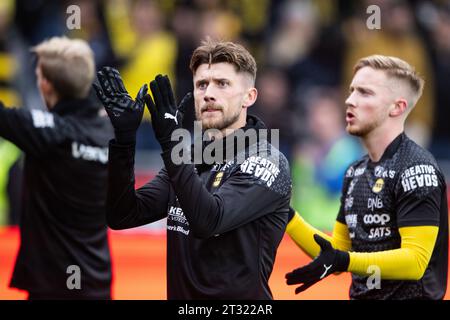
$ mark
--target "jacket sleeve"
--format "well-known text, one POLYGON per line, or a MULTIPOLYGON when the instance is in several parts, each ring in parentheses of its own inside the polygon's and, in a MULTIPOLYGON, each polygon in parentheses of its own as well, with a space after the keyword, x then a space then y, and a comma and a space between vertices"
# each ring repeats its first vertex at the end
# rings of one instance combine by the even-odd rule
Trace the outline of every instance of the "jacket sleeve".
POLYGON ((232 230, 263 216, 281 209, 288 213, 291 190, 291 183, 287 161, 283 156, 278 167, 272 169, 271 173, 274 180, 265 181, 253 174, 242 169, 246 162, 244 162, 236 172, 224 182, 216 192, 211 193, 204 184, 196 172, 193 164, 174 165, 170 158, 170 151, 162 154, 172 186, 174 189, 187 220, 194 235, 199 238, 206 238, 232 230))
POLYGON ((63 119, 56 114, 41 110, 36 109, 30 110, 11 108, 4 108, 0 103, 0 136, 12 142, 26 153, 36 157, 45 156, 50 148, 55 145, 59 144, 70 136, 75 134, 74 128, 63 119))
POLYGON ((134 162, 135 150, 135 145, 120 145, 112 141, 109 148, 108 180, 107 203, 107 222, 109 227, 117 230, 131 228, 147 224, 161 219, 166 217, 169 197, 170 185, 166 170, 162 169, 157 176, 145 185, 137 190, 135 190, 134 162))

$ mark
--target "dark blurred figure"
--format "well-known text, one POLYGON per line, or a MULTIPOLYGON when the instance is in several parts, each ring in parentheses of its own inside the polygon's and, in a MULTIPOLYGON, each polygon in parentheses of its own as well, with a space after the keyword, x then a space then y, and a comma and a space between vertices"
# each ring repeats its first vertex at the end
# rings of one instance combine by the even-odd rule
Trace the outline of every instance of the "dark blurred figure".
POLYGON ((292 96, 295 102, 300 100, 305 91, 316 86, 337 86, 340 82, 341 67, 343 52, 343 39, 340 32, 338 16, 339 12, 338 2, 330 2, 301 0, 297 1, 289 0, 279 6, 278 19, 268 45, 268 60, 270 64, 279 67, 287 73, 292 86, 292 96))
POLYGON ((113 135, 111 124, 98 101, 89 95, 95 72, 93 52, 85 41, 69 39, 65 37, 54 37, 34 47, 38 62, 36 69, 37 85, 48 110, 5 109, 0 101, 0 136, 17 145, 26 155, 24 166, 24 185, 21 201, 23 206, 20 218, 21 242, 10 286, 28 291, 30 299, 111 299, 111 266, 106 224, 105 209, 107 180, 108 144, 113 135))
MULTIPOLYGON (((197 32, 198 16, 198 12, 190 6, 186 5, 182 5, 175 8, 171 21, 171 26, 177 39, 177 56, 175 64, 176 88, 177 101, 181 101, 185 92, 193 92, 192 74, 187 63, 200 40, 202 36, 197 32)), ((192 132, 195 119, 195 113, 193 101, 189 101, 186 110, 183 120, 183 127, 184 127, 192 132)))
POLYGON ((432 138, 431 151, 438 160, 443 160, 450 161, 450 128, 449 124, 450 114, 450 92, 449 88, 450 80, 450 2, 446 6, 440 7, 436 7, 436 11, 431 15, 433 18, 430 33, 431 46, 429 46, 432 54, 435 73, 434 82, 434 90, 436 98, 436 105, 434 127, 432 138))
POLYGON ((279 148, 287 158, 289 160, 291 156, 291 148, 294 143, 294 128, 295 120, 292 113, 290 104, 290 85, 285 73, 275 68, 260 71, 257 79, 258 99, 254 108, 250 110, 250 113, 257 115, 266 125, 268 129, 279 129, 279 148))
POLYGON ((106 28, 106 24, 104 14, 104 2, 100 0, 79 0, 75 1, 69 0, 66 3, 66 7, 73 5, 79 6, 81 14, 80 23, 81 21, 80 29, 73 29, 67 34, 72 38, 80 38, 86 40, 94 52, 94 56, 97 70, 98 70, 107 65, 118 65, 122 62, 116 58, 111 45, 108 32, 106 28))
POLYGON ((65 3, 59 0, 16 0, 15 18, 14 20, 19 32, 24 40, 29 45, 34 45, 42 41, 47 38, 64 34, 68 31, 66 27, 65 18, 64 14, 66 10, 65 3))

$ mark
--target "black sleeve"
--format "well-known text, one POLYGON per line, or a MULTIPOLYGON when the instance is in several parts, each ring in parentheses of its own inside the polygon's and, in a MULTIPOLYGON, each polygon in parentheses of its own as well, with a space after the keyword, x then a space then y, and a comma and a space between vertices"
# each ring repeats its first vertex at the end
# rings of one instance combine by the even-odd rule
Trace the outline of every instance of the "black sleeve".
POLYGON ((396 202, 397 223, 399 227, 412 226, 422 226, 424 225, 439 226, 441 201, 444 188, 444 180, 436 167, 431 165, 411 166, 399 175, 395 190, 396 202), (414 170, 417 167, 422 167, 424 171, 414 170))
POLYGON ((31 110, 17 109, 13 108, 9 109, 5 108, 0 105, 0 136, 12 142, 26 153, 37 157, 45 155, 52 146, 59 144, 70 136, 75 134, 74 128, 63 119, 56 114, 41 110, 31 110))
POLYGON ((170 159, 170 152, 164 152, 163 157, 171 183, 174 189, 184 213, 195 236, 201 238, 206 238, 229 231, 265 215, 276 211, 286 202, 286 214, 288 213, 291 190, 291 183, 287 161, 284 156, 279 165, 279 173, 273 182, 268 184, 255 176, 238 170, 220 186, 217 192, 211 194, 195 171, 194 165, 190 164, 174 165, 170 159))
POLYGON ((155 178, 139 189, 135 190, 134 162, 135 146, 131 145, 125 146, 116 144, 112 141, 109 148, 108 181, 107 204, 107 222, 109 227, 113 229, 124 229, 131 228, 147 224, 161 219, 166 217, 169 195, 170 183, 165 169, 162 169, 155 178))

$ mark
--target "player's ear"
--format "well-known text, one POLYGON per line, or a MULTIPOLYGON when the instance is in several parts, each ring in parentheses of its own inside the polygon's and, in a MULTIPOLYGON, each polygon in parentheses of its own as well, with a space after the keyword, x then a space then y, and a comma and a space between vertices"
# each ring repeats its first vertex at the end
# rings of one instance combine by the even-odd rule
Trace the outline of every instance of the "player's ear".
POLYGON ((255 102, 257 98, 258 93, 257 89, 253 87, 254 88, 249 88, 244 96, 243 107, 247 108, 253 105, 255 102))
POLYGON ((401 115, 405 113, 408 107, 408 102, 406 99, 402 98, 398 99, 397 99, 393 105, 389 113, 389 116, 394 117, 396 117, 401 115))
POLYGON ((54 89, 53 84, 44 77, 42 77, 41 82, 41 87, 43 91, 47 94, 54 91, 54 89))

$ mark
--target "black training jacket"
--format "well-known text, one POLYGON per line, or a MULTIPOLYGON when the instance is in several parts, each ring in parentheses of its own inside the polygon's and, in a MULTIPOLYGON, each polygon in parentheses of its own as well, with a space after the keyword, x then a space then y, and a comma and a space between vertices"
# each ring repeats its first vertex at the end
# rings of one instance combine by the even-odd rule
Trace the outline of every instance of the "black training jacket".
MULTIPOLYGON (((117 145, 113 140, 110 145, 110 152, 107 215, 108 225, 115 229, 126 229, 146 224, 167 217, 167 283, 168 299, 273 299, 268 283, 273 266, 278 246, 283 236, 287 222, 291 189, 291 181, 288 163, 285 157, 261 136, 257 143, 249 144, 232 154, 229 159, 219 163, 194 165, 190 164, 174 165, 170 158, 170 152, 162 153, 165 166, 154 179, 136 191, 134 187, 134 146, 117 145)), ((244 131, 251 129, 265 129, 263 123, 255 117, 248 116, 244 131)))
POLYGON ((50 111, 0 108, 0 135, 15 144, 25 152, 23 201, 23 207, 20 225, 21 242, 10 286, 26 290, 38 297, 57 298, 110 298, 111 271, 105 212, 107 177, 108 143, 113 135, 112 127, 107 116, 102 114, 95 100, 81 99, 61 101, 50 111), (79 274, 79 284, 75 277, 79 274))

